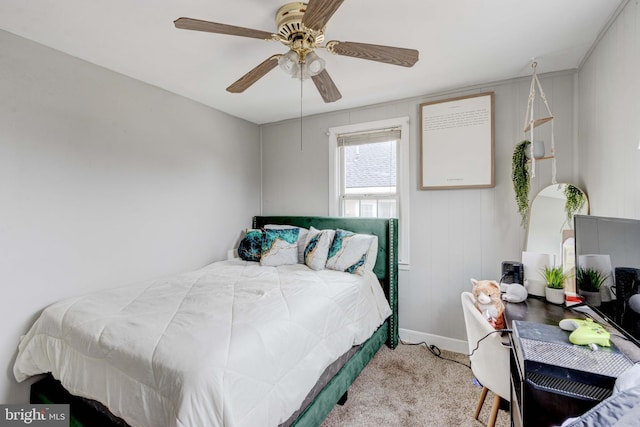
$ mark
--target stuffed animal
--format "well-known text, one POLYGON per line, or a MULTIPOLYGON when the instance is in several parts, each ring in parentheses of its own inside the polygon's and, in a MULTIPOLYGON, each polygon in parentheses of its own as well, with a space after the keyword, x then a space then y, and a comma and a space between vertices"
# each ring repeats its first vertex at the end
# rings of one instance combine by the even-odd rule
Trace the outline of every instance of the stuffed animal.
POLYGON ((495 329, 505 329, 504 310, 504 305, 501 299, 501 296, 499 284, 495 281, 491 280, 482 280, 470 279, 473 286, 473 294, 475 302, 475 305, 481 313, 495 329))
POLYGON ((516 283, 511 284, 501 283, 500 286, 502 292, 503 290, 502 300, 514 303, 518 303, 526 300, 528 296, 528 293, 526 289, 523 285, 516 283))

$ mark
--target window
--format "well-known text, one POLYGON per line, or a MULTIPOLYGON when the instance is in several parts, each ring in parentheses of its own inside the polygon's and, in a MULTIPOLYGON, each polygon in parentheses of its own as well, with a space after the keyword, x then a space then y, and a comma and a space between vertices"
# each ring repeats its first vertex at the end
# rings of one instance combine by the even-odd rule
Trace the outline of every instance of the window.
POLYGON ((400 130, 396 128, 353 133, 339 134, 337 138, 339 168, 341 177, 339 189, 339 212, 340 216, 395 218, 398 212, 397 169, 397 152, 400 130))
POLYGON ((394 119, 333 128, 329 129, 331 158, 330 187, 330 214, 339 216, 360 217, 398 218, 400 231, 399 240, 399 263, 408 264, 408 218, 409 202, 408 179, 409 173, 408 118, 394 119))

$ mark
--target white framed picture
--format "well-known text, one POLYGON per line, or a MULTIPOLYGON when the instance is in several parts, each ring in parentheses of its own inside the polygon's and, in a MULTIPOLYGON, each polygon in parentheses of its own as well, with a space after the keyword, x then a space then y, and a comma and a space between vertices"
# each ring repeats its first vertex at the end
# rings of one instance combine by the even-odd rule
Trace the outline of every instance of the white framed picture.
POLYGON ((494 179, 494 92, 488 92, 420 104, 421 168, 421 190, 469 188, 486 188, 495 186, 494 179))

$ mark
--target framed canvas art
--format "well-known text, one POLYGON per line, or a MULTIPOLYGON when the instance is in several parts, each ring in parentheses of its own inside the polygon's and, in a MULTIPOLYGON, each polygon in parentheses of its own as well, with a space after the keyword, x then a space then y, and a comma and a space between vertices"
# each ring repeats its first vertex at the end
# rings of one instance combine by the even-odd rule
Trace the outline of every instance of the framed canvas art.
POLYGON ((494 93, 489 92, 430 102, 420 104, 421 170, 421 190, 469 188, 486 188, 495 186, 494 179, 494 93))

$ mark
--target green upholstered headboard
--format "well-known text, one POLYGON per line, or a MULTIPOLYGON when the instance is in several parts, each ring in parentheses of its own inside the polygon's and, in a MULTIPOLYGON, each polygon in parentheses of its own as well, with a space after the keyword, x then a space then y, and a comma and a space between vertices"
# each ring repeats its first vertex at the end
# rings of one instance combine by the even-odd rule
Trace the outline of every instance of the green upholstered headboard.
POLYGON ((253 220, 253 228, 261 228, 268 224, 284 224, 308 228, 312 226, 318 229, 334 229, 339 228, 357 233, 374 234, 378 237, 378 252, 374 272, 382 284, 393 313, 390 318, 388 344, 392 348, 396 348, 398 341, 398 262, 397 253, 398 219, 361 218, 339 217, 305 216, 255 216, 253 220))

